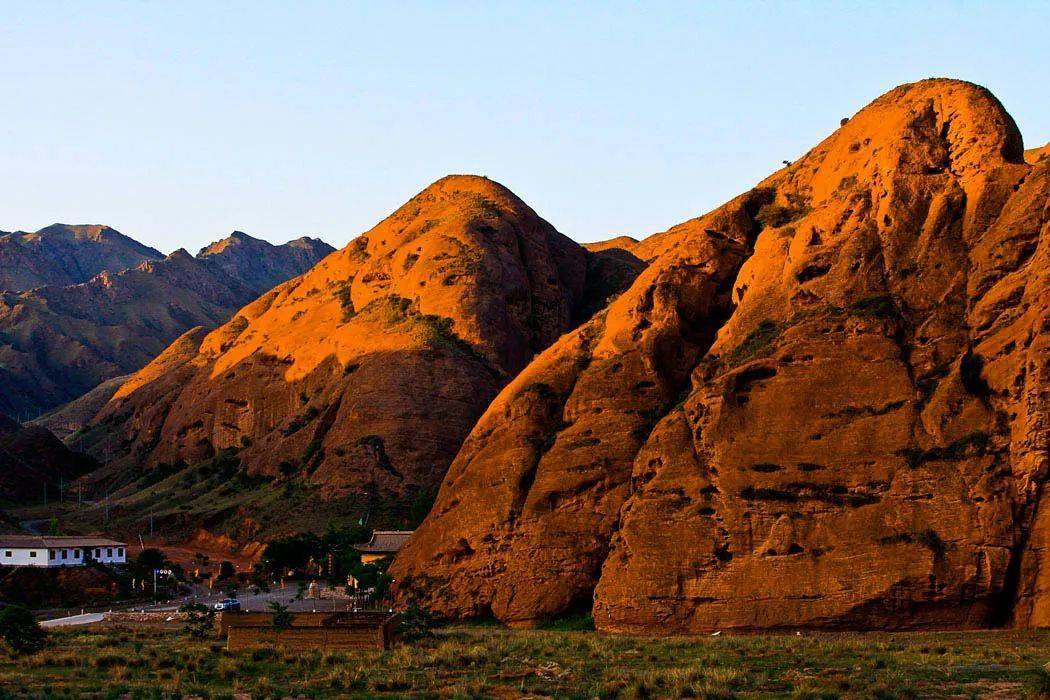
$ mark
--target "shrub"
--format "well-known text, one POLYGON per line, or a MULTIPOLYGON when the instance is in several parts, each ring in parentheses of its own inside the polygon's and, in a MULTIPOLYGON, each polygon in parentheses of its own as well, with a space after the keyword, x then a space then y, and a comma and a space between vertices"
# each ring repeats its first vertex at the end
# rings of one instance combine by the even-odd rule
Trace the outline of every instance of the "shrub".
POLYGON ((293 424, 297 425, 292 432, 304 426, 318 417, 321 413, 321 409, 315 406, 311 406, 306 409, 302 415, 293 420, 293 424))
POLYGON ((272 623, 274 628, 278 630, 284 630, 289 629, 292 625, 293 617, 287 606, 283 605, 277 601, 270 601, 269 608, 273 615, 272 623))
POLYGON ((342 282, 336 290, 335 294, 339 302, 343 312, 343 321, 346 322, 352 319, 357 313, 352 301, 351 288, 351 283, 347 282, 342 282))
POLYGON ((807 204, 800 202, 789 206, 785 206, 775 203, 770 203, 762 206, 756 215, 756 220, 765 228, 778 228, 802 218, 812 210, 807 204))
POLYGON ((730 364, 734 366, 768 351, 781 331, 777 323, 771 320, 767 319, 760 322, 748 335, 730 354, 730 364))
POLYGON ((317 457, 317 462, 323 461, 324 457, 324 451, 322 448, 322 443, 320 439, 315 438, 308 444, 301 459, 301 463, 305 466, 309 466, 315 457, 317 457))
POLYGON ((485 360, 470 343, 462 339, 454 332, 452 319, 432 314, 418 314, 416 319, 421 329, 422 341, 432 349, 453 352, 472 358, 485 364, 485 360))
POLYGON ((410 642, 432 636, 432 631, 436 624, 436 618, 430 610, 413 602, 402 612, 398 630, 401 639, 410 642))
POLYGON ((46 639, 46 632, 42 629, 29 609, 19 605, 13 605, 0 609, 0 638, 17 654, 36 652, 44 646, 46 639))
POLYGON ((578 612, 569 614, 548 621, 541 626, 541 629, 555 631, 593 631, 595 628, 594 623, 593 614, 589 612, 578 612))
POLYGON ((197 639, 205 639, 210 635, 214 628, 214 622, 215 614, 214 610, 200 603, 188 603, 180 607, 179 611, 187 614, 187 620, 183 629, 191 637, 197 639))

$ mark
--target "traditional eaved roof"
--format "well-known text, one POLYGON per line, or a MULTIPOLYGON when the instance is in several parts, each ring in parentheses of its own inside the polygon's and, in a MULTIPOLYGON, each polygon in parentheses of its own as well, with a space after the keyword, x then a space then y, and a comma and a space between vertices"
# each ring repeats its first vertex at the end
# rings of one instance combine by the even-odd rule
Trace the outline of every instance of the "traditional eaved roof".
POLYGON ((396 530, 388 531, 382 531, 376 530, 373 534, 371 540, 367 543, 360 545, 356 545, 355 549, 360 552, 371 553, 381 553, 385 554, 396 553, 412 534, 414 531, 400 531, 396 530))
POLYGON ((126 547, 125 543, 101 537, 72 537, 25 535, 0 535, 0 547, 16 549, 71 548, 111 547, 115 546, 126 547))

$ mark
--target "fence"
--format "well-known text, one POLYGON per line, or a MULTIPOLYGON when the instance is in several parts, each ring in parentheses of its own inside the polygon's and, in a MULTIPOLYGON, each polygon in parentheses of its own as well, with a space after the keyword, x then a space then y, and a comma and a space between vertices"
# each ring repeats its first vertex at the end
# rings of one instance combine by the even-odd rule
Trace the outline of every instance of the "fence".
POLYGON ((274 614, 264 612, 229 612, 220 613, 217 623, 220 635, 227 635, 227 649, 235 650, 259 646, 291 646, 297 648, 338 649, 387 649, 395 641, 400 615, 383 611, 362 611, 290 613, 291 623, 289 627, 281 628, 274 627, 274 614))

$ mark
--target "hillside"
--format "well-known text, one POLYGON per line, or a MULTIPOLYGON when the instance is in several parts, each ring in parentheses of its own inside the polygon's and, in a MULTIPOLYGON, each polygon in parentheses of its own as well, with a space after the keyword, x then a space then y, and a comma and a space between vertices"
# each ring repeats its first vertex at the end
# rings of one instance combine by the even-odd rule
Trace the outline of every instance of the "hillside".
POLYGON ((164 257, 159 251, 141 244, 107 226, 54 224, 36 232, 0 233, 0 291, 22 291, 45 285, 66 285, 84 282, 105 270, 117 271, 132 267, 148 260, 158 260, 164 257))
POLYGON ((537 357, 501 392, 463 443, 429 516, 390 567, 401 600, 416 599, 449 617, 493 616, 526 627, 572 610, 592 610, 599 630, 652 633, 809 627, 964 627, 1050 623, 1050 577, 1044 564, 1050 541, 1050 511, 1039 500, 1046 473, 1050 241, 1050 160, 1026 165, 1020 132, 1000 103, 985 89, 959 81, 931 80, 897 88, 876 100, 804 156, 716 211, 634 245, 631 252, 652 262, 631 287, 599 314, 537 357))
POLYGON ((244 234, 238 234, 238 242, 195 258, 182 249, 160 260, 149 260, 129 269, 103 272, 82 283, 63 286, 45 286, 22 292, 0 292, 0 412, 13 416, 34 416, 77 398, 107 380, 140 369, 181 333, 196 325, 216 326, 226 321, 235 310, 275 284, 306 269, 332 249, 322 243, 306 239, 275 247, 260 241, 249 258, 238 253, 244 234))
POLYGON ((5 504, 43 500, 45 487, 50 498, 58 498, 62 484, 68 485, 76 478, 97 467, 96 463, 86 456, 67 449, 57 438, 44 428, 37 426, 22 426, 0 414, 0 503, 5 504))
POLYGON ((480 176, 448 176, 429 186, 382 222, 304 274, 263 295, 214 332, 188 333, 122 386, 88 431, 91 450, 122 455, 100 478, 128 485, 122 493, 131 512, 146 505, 140 486, 169 474, 156 488, 171 493, 163 508, 177 523, 219 521, 238 537, 259 527, 271 531, 292 526, 280 503, 263 506, 252 498, 274 498, 272 488, 315 494, 314 501, 361 497, 372 502, 426 498, 490 399, 530 360, 630 282, 641 268, 640 261, 591 254, 552 227, 505 187, 480 176), (217 501, 211 482, 191 476, 217 460, 237 472, 247 488, 235 498, 217 501), (175 484, 199 483, 195 489, 176 489, 175 484))
POLYGON ((89 423, 108 402, 116 392, 132 376, 128 374, 115 377, 104 381, 84 394, 32 420, 27 424, 40 426, 49 430, 58 438, 64 442, 68 440, 89 423))

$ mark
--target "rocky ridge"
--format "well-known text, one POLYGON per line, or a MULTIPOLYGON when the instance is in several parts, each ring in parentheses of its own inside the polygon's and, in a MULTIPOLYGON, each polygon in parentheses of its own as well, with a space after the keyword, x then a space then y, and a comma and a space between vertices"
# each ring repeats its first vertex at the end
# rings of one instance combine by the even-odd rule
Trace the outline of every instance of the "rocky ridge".
POLYGON ((363 492, 402 496, 433 487, 492 396, 531 359, 632 280, 642 266, 641 261, 589 253, 556 230, 505 187, 480 176, 448 176, 431 185, 382 222, 299 277, 272 290, 236 313, 231 321, 209 334, 200 329, 188 333, 128 381, 96 419, 97 447, 120 451, 130 470, 175 464, 192 465, 232 451, 246 474, 272 482, 303 483, 328 500, 363 492))
POLYGON ((607 309, 538 356, 495 398, 450 467, 432 512, 390 567, 400 600, 416 599, 452 618, 491 615, 510 624, 529 626, 574 609, 593 609, 596 625, 606 631, 661 633, 806 627, 961 627, 1048 624, 1050 578, 1043 563, 1050 540, 1050 516, 1040 502, 1047 473, 1047 374, 1050 160, 1026 165, 1020 135, 1010 116, 987 90, 961 81, 929 80, 895 89, 876 100, 803 157, 721 208, 631 248, 651 265, 607 309))
POLYGON ((0 233, 0 291, 23 291, 45 285, 66 285, 84 282, 104 270, 123 270, 149 260, 157 260, 165 257, 159 251, 139 243, 107 226, 54 224, 35 232, 0 233))
POLYGON ((193 257, 181 249, 162 259, 149 259, 129 269, 102 272, 79 284, 43 286, 22 292, 0 292, 0 411, 12 416, 32 417, 79 397, 106 380, 140 369, 181 333, 196 325, 215 326, 228 320, 232 312, 277 283, 306 269, 332 249, 325 244, 305 238, 277 247, 261 241, 246 242, 240 233, 237 243, 193 257), (253 247, 251 258, 240 254, 241 247, 253 247))

